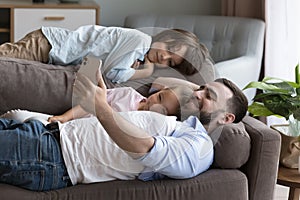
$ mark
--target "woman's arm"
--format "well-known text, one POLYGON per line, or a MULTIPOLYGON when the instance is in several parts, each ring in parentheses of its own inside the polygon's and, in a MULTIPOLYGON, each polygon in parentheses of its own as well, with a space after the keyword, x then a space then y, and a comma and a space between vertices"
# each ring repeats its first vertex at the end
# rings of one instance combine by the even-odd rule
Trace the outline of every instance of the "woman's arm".
POLYGON ((140 66, 140 64, 137 60, 132 66, 132 68, 135 68, 135 72, 131 78, 129 80, 139 79, 144 78, 151 76, 154 70, 154 63, 151 63, 147 57, 146 55, 144 58, 145 61, 143 65, 143 69, 138 69, 140 66))

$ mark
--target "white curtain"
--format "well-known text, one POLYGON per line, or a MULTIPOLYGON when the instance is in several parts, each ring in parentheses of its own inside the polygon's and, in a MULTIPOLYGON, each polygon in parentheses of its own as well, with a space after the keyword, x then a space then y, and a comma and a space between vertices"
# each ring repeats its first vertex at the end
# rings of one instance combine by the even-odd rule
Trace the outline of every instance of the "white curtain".
MULTIPOLYGON (((266 25, 265 48, 265 64, 265 76, 278 77, 291 81, 295 81, 294 70, 295 66, 299 63, 300 57, 300 53, 299 49, 300 45, 300 0, 265 0, 265 19, 266 25)), ((280 119, 276 117, 268 117, 267 119, 268 125, 276 124, 281 123, 286 123, 284 119, 280 119)))
MULTIPOLYGON (((264 58, 264 76, 276 77, 292 81, 295 81, 294 72, 295 65, 300 62, 300 0, 222 0, 222 14, 231 16, 250 17, 259 18, 265 20, 266 26, 264 58)), ((285 119, 280 119, 276 117, 267 117, 267 124, 269 125, 281 123, 286 123, 285 119)))

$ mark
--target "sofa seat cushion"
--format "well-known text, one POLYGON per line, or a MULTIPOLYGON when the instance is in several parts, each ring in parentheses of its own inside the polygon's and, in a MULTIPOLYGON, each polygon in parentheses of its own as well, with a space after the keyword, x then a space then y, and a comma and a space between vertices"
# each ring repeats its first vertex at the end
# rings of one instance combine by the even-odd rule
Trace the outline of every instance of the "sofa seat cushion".
POLYGON ((35 192, 3 184, 0 184, 0 198, 13 200, 22 198, 23 200, 42 199, 46 200, 67 199, 77 200, 82 199, 96 200, 101 199, 106 199, 115 200, 119 199, 126 200, 136 200, 147 199, 156 200, 160 199, 171 200, 184 200, 203 199, 207 200, 226 199, 237 200, 244 199, 248 199, 247 180, 245 174, 238 170, 230 170, 212 169, 191 179, 181 180, 175 180, 171 179, 151 181, 145 182, 137 180, 127 181, 112 181, 100 183, 78 185, 63 189, 45 192, 35 192))

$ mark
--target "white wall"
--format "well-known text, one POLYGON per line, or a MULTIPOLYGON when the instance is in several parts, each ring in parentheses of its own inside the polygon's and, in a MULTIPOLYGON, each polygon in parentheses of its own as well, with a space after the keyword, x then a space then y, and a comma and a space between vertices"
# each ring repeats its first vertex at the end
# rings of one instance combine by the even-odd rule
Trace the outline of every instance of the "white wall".
MULTIPOLYGON (((124 19, 127 15, 139 13, 168 13, 191 14, 218 15, 221 13, 221 4, 220 0, 94 0, 101 6, 100 13, 100 24, 107 26, 119 26, 123 25, 124 19)), ((90 1, 88 0, 80 0, 83 1, 90 1)))

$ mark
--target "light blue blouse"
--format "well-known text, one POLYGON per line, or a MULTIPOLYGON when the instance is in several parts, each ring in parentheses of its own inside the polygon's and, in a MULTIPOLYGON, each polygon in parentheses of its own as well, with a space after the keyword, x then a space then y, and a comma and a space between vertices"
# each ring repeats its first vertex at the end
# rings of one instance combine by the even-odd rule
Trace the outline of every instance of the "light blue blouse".
POLYGON ((213 146, 213 142, 200 122, 195 116, 191 116, 185 121, 177 127, 173 134, 169 136, 154 136, 156 140, 154 146, 148 154, 139 159, 147 168, 140 174, 138 178, 145 181, 150 180, 160 179, 166 176, 171 178, 180 179, 191 178, 207 170, 212 164, 214 155, 213 146))
POLYGON ((135 60, 144 60, 144 56, 148 51, 150 47, 152 39, 149 35, 137 30, 118 27, 108 27, 93 25, 86 25, 88 26, 83 26, 73 31, 62 28, 54 27, 42 27, 42 32, 48 40, 52 47, 52 48, 49 54, 49 63, 53 64, 66 65, 73 64, 75 65, 81 63, 83 57, 88 56, 96 57, 102 60, 103 64, 102 68, 105 72, 106 77, 112 81, 118 83, 127 81, 134 73, 134 71, 131 67, 135 60))

